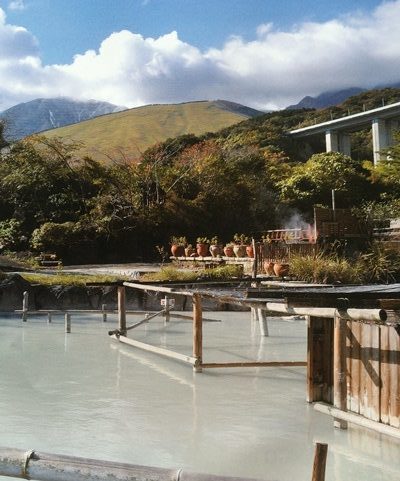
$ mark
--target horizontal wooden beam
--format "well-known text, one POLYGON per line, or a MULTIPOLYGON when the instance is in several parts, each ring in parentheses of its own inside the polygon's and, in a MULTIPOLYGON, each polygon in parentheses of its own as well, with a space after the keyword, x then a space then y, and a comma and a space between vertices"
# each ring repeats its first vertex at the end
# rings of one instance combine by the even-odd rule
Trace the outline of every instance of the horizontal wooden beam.
POLYGON ((188 363, 192 365, 196 365, 196 358, 189 356, 169 350, 164 348, 158 347, 129 338, 125 336, 121 336, 113 335, 112 338, 117 340, 121 342, 141 349, 147 351, 155 353, 166 357, 171 358, 188 363))
POLYGON ((192 297, 194 293, 192 292, 187 291, 177 290, 171 287, 168 287, 156 285, 144 284, 128 282, 124 282, 124 286, 146 291, 151 291, 168 293, 176 295, 187 296, 192 297))
MULTIPOLYGON (((193 315, 187 314, 182 314, 170 311, 170 315, 172 318, 183 319, 191 320, 193 319, 193 315)), ((216 319, 206 318, 202 317, 203 322, 223 322, 219 319, 216 319)))
POLYGON ((366 428, 371 429, 377 432, 400 439, 400 429, 380 423, 351 412, 341 410, 336 408, 331 405, 322 402, 318 402, 314 404, 314 409, 322 413, 331 415, 336 419, 340 419, 366 428))
POLYGON ((213 363, 202 363, 200 368, 225 368, 248 367, 301 367, 307 365, 307 361, 248 361, 244 362, 235 362, 213 363))

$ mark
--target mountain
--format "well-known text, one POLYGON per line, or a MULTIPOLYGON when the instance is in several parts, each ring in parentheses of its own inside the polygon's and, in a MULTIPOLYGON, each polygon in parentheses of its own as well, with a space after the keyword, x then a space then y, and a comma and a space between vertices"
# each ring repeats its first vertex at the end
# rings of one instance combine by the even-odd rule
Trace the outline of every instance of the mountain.
POLYGON ((6 125, 5 136, 8 140, 17 140, 34 133, 79 122, 109 113, 123 110, 126 107, 120 107, 109 103, 92 100, 86 101, 80 101, 64 97, 59 98, 43 99, 38 99, 16 105, 0 113, 0 120, 5 120, 6 125))
POLYGON ((352 96, 357 95, 367 90, 357 87, 345 89, 344 90, 332 91, 322 93, 316 97, 306 96, 299 103, 286 107, 290 110, 306 108, 313 108, 318 109, 336 105, 340 104, 348 98, 352 96))
POLYGON ((208 132, 214 132, 247 119, 263 114, 263 113, 242 105, 222 100, 214 101, 199 101, 176 104, 161 104, 144 106, 102 116, 75 124, 47 131, 42 133, 48 137, 61 137, 84 143, 84 147, 78 154, 87 154, 98 160, 105 161, 123 156, 125 159, 132 160, 138 158, 143 151, 158 142, 171 138, 186 134, 202 135, 208 132))

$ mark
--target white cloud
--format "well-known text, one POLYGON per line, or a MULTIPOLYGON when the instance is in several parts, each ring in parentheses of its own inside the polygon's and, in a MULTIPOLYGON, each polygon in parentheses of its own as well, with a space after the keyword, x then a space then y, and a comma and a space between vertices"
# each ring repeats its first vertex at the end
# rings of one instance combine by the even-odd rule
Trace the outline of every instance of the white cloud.
POLYGON ((284 107, 306 95, 314 95, 323 91, 356 86, 370 87, 380 84, 400 81, 400 0, 383 3, 368 15, 353 14, 322 23, 312 22, 300 24, 287 31, 280 30, 268 23, 259 25, 254 41, 245 41, 239 37, 231 37, 222 48, 204 52, 181 40, 175 31, 157 38, 147 38, 125 30, 114 33, 104 40, 96 51, 92 50, 76 55, 70 64, 44 66, 41 62, 35 37, 24 28, 7 24, 5 13, 0 8, 0 110, 18 102, 35 98, 61 95, 78 97, 84 99, 93 98, 131 107, 144 104, 220 98, 236 101, 259 108, 284 107))
POLYGON ((17 10, 21 11, 25 9, 26 7, 24 3, 24 0, 14 0, 9 3, 8 8, 10 10, 17 10))

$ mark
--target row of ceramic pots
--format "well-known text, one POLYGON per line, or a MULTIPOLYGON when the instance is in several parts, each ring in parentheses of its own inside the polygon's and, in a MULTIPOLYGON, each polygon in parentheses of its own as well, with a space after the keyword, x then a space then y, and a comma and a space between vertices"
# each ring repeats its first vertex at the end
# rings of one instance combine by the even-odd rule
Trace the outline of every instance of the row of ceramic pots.
POLYGON ((281 277, 287 276, 289 273, 289 264, 282 263, 278 262, 271 262, 266 260, 263 264, 264 270, 264 271, 267 275, 281 277))
POLYGON ((246 245, 237 245, 229 244, 224 247, 220 245, 211 245, 203 243, 197 243, 195 249, 191 246, 184 247, 183 245, 173 244, 171 247, 171 252, 174 257, 193 257, 197 256, 206 257, 210 255, 213 257, 219 257, 223 256, 230 257, 238 257, 242 258, 245 257, 254 258, 254 251, 252 246, 246 245))

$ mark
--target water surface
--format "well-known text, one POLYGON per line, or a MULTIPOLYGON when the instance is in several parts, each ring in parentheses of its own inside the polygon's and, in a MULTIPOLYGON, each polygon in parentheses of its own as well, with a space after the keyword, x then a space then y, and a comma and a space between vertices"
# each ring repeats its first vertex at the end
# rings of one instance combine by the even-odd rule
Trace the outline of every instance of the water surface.
MULTIPOLYGON (((48 325, 44 317, 29 319, 26 324, 15 318, 0 318, 0 403, 1 445, 11 447, 142 464, 237 476, 255 477, 267 480, 310 481, 315 440, 329 443, 327 480, 393 481, 400 479, 400 442, 361 428, 352 427, 346 431, 334 430, 331 417, 316 412, 306 402, 306 368, 250 368, 210 370, 194 374, 190 366, 124 345, 108 338, 107 331, 116 327, 115 317, 103 324, 99 316, 72 316, 72 334, 65 334, 62 316, 48 325)), ((270 321, 270 338, 261 338, 257 325, 243 312, 205 314, 223 321, 204 325, 204 362, 251 360, 306 360, 306 325, 300 321, 287 322, 277 319, 270 321)), ((163 320, 158 318, 131 332, 129 336, 191 355, 191 323, 183 320, 173 320, 165 326, 163 320)))

